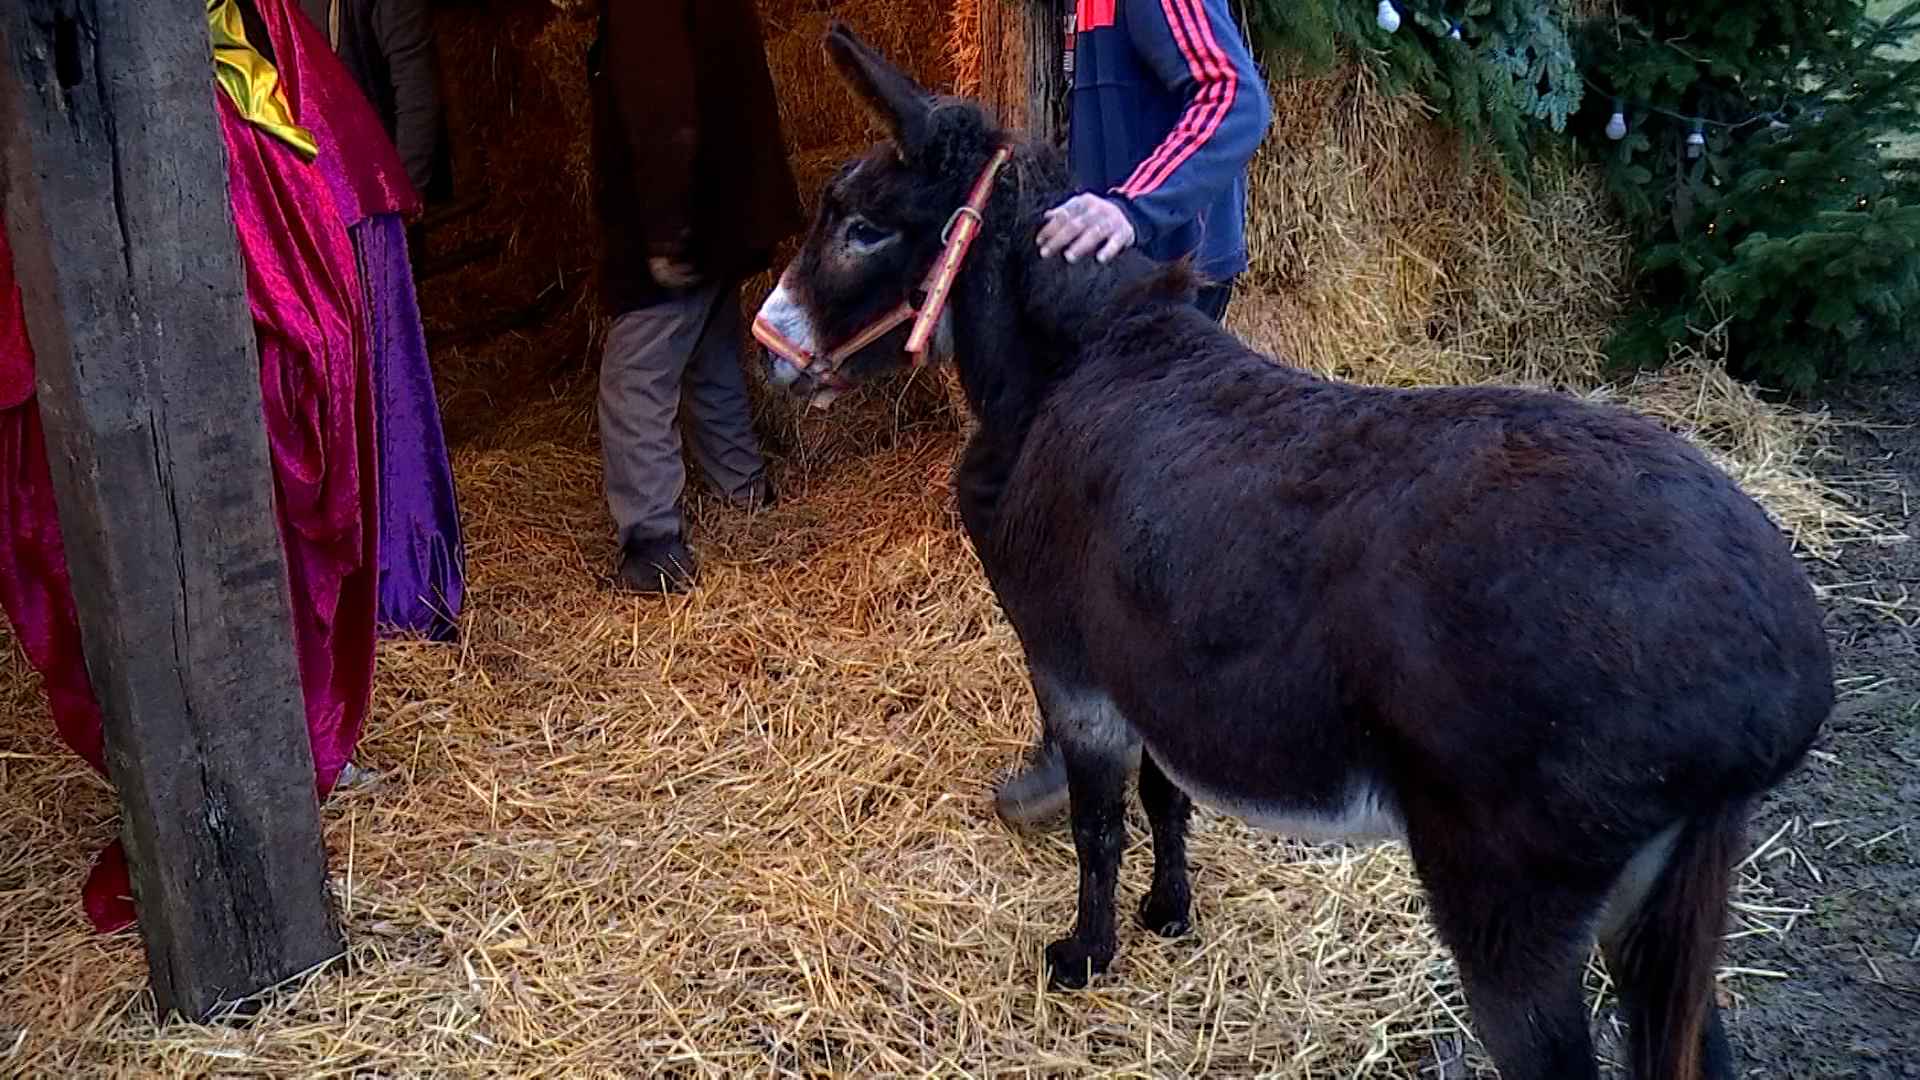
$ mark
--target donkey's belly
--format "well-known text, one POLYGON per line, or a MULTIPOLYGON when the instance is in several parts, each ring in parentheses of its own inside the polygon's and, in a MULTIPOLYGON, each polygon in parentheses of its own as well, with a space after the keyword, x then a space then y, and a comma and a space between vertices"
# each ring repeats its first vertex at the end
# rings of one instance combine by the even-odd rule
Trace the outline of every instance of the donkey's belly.
POLYGON ((1374 778, 1358 773, 1352 774, 1339 797, 1320 804, 1273 795, 1231 791, 1208 785, 1168 765, 1159 754, 1153 758, 1170 780, 1196 802, 1242 820, 1258 828, 1310 842, 1374 842, 1405 839, 1405 826, 1389 792, 1374 778))

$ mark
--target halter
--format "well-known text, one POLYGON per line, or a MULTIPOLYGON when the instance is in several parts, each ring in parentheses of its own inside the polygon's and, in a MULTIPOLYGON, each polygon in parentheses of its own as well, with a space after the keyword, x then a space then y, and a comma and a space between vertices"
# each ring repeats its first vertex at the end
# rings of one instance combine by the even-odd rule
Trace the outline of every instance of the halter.
POLYGON ((999 147, 975 181, 966 202, 951 214, 941 233, 943 249, 918 291, 925 294, 923 303, 917 310, 909 298, 821 357, 793 342, 761 316, 752 323, 752 335, 771 352, 786 359, 803 371, 823 364, 817 375, 830 385, 840 381, 835 377, 839 367, 849 358, 909 320, 915 322, 904 347, 914 366, 924 365, 926 347, 970 247, 982 229, 984 209, 991 196, 994 178, 1011 155, 1011 147, 999 147))

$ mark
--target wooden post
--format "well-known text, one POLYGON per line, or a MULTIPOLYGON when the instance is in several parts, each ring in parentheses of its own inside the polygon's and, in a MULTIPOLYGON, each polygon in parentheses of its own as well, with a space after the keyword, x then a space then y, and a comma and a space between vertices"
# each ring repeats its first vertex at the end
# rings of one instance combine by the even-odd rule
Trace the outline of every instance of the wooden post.
POLYGON ((980 38, 982 42, 980 96, 1004 124, 1025 130, 1030 136, 1058 143, 1065 135, 1066 82, 1063 67, 1068 0, 979 0, 980 38))
POLYGON ((290 620, 290 590, 276 523, 255 345, 229 201, 224 149, 214 110, 215 83, 204 0, 0 0, 0 180, 37 368, 37 388, 88 669, 104 715, 107 761, 123 810, 122 832, 158 1007, 197 1018, 340 955, 343 940, 328 900, 315 783, 290 620))

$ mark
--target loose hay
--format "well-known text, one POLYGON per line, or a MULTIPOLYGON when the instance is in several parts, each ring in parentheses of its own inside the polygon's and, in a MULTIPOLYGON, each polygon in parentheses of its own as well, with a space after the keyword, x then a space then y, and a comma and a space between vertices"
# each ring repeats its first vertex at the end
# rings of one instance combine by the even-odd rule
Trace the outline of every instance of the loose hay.
MULTIPOLYGON (((242 1029, 155 1026, 135 941, 96 938, 83 927, 76 890, 114 812, 107 788, 51 739, 36 682, 14 648, 1 661, 0 852, 0 1064, 33 1075, 1007 1074, 1413 1076, 1430 1043, 1458 1044, 1466 1012, 1401 850, 1300 846, 1203 813, 1195 828, 1196 935, 1170 944, 1128 928, 1113 975, 1086 995, 1042 995, 1040 948, 1070 921, 1075 867, 1066 837, 1014 838, 991 818, 988 786, 1035 731, 1019 653, 958 530, 947 485, 961 425, 942 375, 903 376, 820 419, 754 389, 786 502, 752 519, 697 499, 693 531, 707 571, 697 594, 664 602, 612 598, 601 588, 611 555, 592 431, 591 372, 550 372, 592 340, 583 147, 571 74, 587 32, 581 4, 567 0, 556 14, 522 2, 497 24, 463 13, 454 69, 475 74, 467 130, 501 179, 481 229, 508 229, 510 254, 443 283, 425 301, 451 325, 548 272, 569 298, 549 323, 438 359, 451 423, 470 422, 454 460, 470 544, 466 636, 459 645, 384 642, 360 779, 327 804, 328 847, 350 941, 348 970, 314 976, 242 1029), (557 168, 551 132, 572 131, 557 168)), ((1605 381, 1598 346, 1620 301, 1625 249, 1588 180, 1548 168, 1525 199, 1470 165, 1412 102, 1383 100, 1363 73, 1277 77, 1275 132, 1255 169, 1254 267, 1230 320, 1254 344, 1332 376, 1396 385, 1521 381, 1629 403, 1701 442, 1813 552, 1864 529, 1804 469, 1819 419, 1768 403, 1698 359, 1619 386, 1605 381)), ((817 51, 824 12, 840 12, 937 81, 942 27, 934 4, 764 3, 795 166, 808 194, 868 136, 817 51)), ((1143 891, 1150 862, 1138 820, 1124 889, 1143 891)), ((1748 896, 1747 926, 1773 910, 1748 896)))

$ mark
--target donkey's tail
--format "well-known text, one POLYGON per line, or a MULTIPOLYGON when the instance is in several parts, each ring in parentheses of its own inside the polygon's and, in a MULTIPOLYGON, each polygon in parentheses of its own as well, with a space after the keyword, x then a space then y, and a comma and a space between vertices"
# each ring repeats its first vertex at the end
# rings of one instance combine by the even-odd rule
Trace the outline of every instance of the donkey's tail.
POLYGON ((1743 836, 1748 804, 1741 799, 1683 825, 1664 865, 1640 904, 1605 946, 1629 1025, 1635 1077, 1639 1080, 1711 1080, 1732 1075, 1729 1053, 1714 1000, 1715 975, 1725 923, 1734 863, 1743 836))

